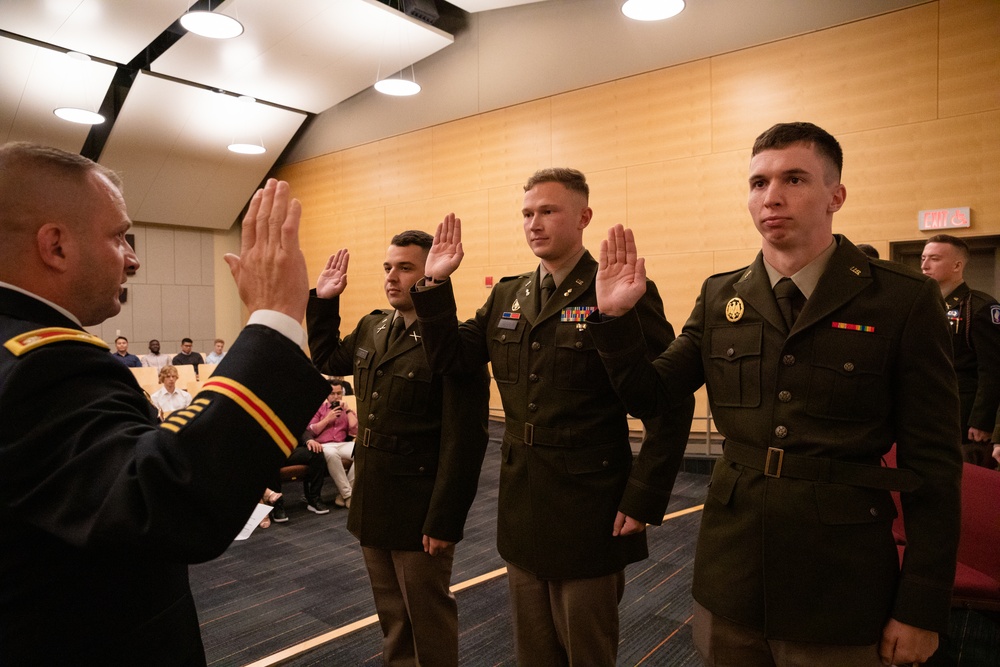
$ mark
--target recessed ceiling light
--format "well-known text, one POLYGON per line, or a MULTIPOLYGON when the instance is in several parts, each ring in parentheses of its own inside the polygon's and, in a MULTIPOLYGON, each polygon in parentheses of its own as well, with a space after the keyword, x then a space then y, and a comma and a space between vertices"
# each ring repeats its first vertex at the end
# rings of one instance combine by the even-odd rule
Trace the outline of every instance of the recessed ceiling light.
POLYGON ((206 11, 192 11, 184 14, 179 21, 186 30, 199 35, 215 39, 228 39, 238 36, 243 33, 244 27, 239 21, 227 15, 206 11))
POLYGON ((67 121, 81 124, 94 125, 103 123, 105 120, 104 116, 98 113, 79 108, 67 107, 61 107, 54 110, 53 113, 60 118, 67 121))
POLYGON ((377 91, 387 95, 398 96, 410 96, 419 93, 421 89, 420 85, 413 81, 400 78, 390 78, 377 81, 374 86, 377 91))
POLYGON ((627 0, 622 7, 622 12, 629 18, 642 21, 654 21, 667 19, 677 15, 685 8, 685 0, 627 0))

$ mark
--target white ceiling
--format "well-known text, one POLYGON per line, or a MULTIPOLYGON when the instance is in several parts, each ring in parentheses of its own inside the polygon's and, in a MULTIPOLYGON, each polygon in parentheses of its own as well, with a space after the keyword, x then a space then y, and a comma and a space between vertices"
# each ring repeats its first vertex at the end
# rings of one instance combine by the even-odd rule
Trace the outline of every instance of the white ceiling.
POLYGON ((0 141, 30 140, 88 154, 88 127, 59 120, 51 111, 58 106, 79 106, 96 111, 107 96, 116 72, 124 72, 127 92, 99 154, 101 163, 124 174, 126 202, 135 221, 228 230, 251 195, 306 119, 373 85, 379 75, 388 76, 452 44, 453 36, 375 0, 229 0, 211 5, 214 11, 236 17, 244 24, 244 34, 230 40, 215 40, 184 33, 161 54, 143 55, 148 46, 169 30, 195 0, 1 0, 0 11, 0 141), (226 149, 238 137, 251 143, 262 143, 268 152, 257 156, 238 155, 226 149), (93 57, 89 63, 71 60, 64 51, 76 51, 93 57), (263 104, 238 104, 236 94, 254 97, 263 104))

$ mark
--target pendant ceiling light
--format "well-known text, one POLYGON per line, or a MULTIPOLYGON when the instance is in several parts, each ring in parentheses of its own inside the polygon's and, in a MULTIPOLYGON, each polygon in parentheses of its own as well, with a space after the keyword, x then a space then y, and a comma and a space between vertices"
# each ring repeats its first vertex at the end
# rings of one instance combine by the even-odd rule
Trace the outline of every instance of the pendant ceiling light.
MULTIPOLYGON (((386 48, 386 36, 383 32, 383 54, 380 60, 374 87, 380 93, 392 96, 411 96, 419 93, 421 89, 420 85, 416 83, 414 69, 412 63, 408 67, 410 74, 408 79, 404 77, 405 67, 394 75, 381 78, 381 72, 382 62, 385 58, 386 48)), ((403 30, 399 29, 396 44, 399 60, 406 62, 403 52, 403 43, 404 37, 403 30)), ((399 11, 405 14, 400 0, 399 5, 399 11)), ((393 9, 393 2, 388 5, 393 9)))
POLYGON ((187 12, 181 17, 180 22, 183 27, 190 32, 202 36, 215 39, 228 39, 236 37, 243 33, 244 27, 236 18, 223 14, 211 12, 211 2, 209 2, 209 11, 200 10, 187 12))
MULTIPOLYGON (((249 155, 258 155, 267 152, 258 133, 253 133, 257 138, 256 142, 248 140, 251 132, 247 130, 242 137, 234 137, 233 141, 227 147, 229 151, 240 154, 249 155)), ((251 124, 257 120, 253 112, 256 99, 245 95, 238 98, 239 105, 233 123, 234 127, 238 127, 251 124)))
POLYGON ((622 12, 629 18, 642 21, 654 21, 667 19, 677 15, 685 8, 685 0, 627 0, 622 7, 622 12))
MULTIPOLYGON (((104 116, 91 108, 83 106, 63 106, 52 110, 55 115, 64 120, 75 123, 89 125, 98 125, 105 121, 104 116)), ((86 95, 86 86, 89 78, 87 69, 91 60, 88 55, 77 52, 70 52, 66 54, 71 63, 68 68, 74 70, 70 78, 78 82, 82 82, 85 90, 83 94, 86 95)))

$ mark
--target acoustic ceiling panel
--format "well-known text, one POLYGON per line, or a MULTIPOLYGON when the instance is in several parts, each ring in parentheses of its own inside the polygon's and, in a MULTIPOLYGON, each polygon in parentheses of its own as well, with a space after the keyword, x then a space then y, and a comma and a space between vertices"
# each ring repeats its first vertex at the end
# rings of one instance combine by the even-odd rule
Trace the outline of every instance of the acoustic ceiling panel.
POLYGON ((151 64, 154 72, 314 113, 319 113, 374 84, 379 70, 384 75, 391 74, 451 44, 454 40, 451 35, 407 16, 375 0, 229 0, 214 11, 238 18, 245 25, 245 32, 237 38, 220 41, 187 34, 151 64))
POLYGON ((141 222, 227 230, 238 217, 250 197, 305 119, 305 114, 260 104, 245 103, 234 97, 146 74, 141 72, 133 85, 101 156, 101 163, 121 173, 125 182, 124 195, 131 219, 141 222), (233 142, 262 143, 268 151, 261 155, 243 155, 230 152, 226 146, 233 142))
POLYGON ((29 38, 119 63, 128 63, 144 48, 173 23, 192 4, 185 0, 3 0, 0 3, 0 28, 29 38))
POLYGON ((56 107, 70 106, 97 111, 115 73, 115 68, 96 61, 76 61, 64 53, 0 36, 0 143, 8 141, 31 141, 48 144, 68 151, 79 152, 91 127, 59 119, 53 112, 56 107))

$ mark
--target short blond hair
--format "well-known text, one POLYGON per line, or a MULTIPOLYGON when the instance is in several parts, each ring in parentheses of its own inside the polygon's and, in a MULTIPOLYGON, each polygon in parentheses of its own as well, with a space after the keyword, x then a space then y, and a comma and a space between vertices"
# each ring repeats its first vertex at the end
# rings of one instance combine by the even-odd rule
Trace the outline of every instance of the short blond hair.
POLYGON ((165 365, 159 370, 158 377, 159 382, 162 384, 165 377, 171 376, 179 379, 179 373, 176 367, 172 365, 168 364, 165 365))

